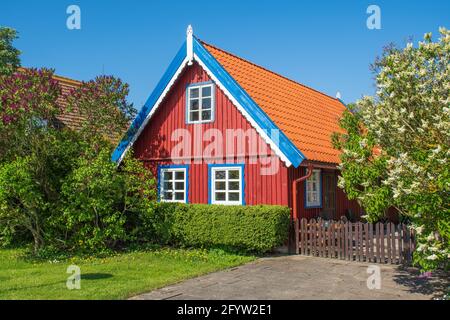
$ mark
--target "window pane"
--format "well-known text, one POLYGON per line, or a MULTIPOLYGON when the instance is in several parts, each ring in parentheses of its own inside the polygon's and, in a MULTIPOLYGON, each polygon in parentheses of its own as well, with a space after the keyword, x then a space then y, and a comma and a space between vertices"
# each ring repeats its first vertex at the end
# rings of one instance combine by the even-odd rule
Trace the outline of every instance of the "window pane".
POLYGON ((239 170, 229 170, 228 173, 228 178, 231 179, 239 179, 239 170))
POLYGON ((222 192, 217 192, 215 193, 216 197, 216 201, 225 201, 226 199, 226 193, 222 192))
POLYGON ((203 87, 202 90, 202 97, 211 96, 211 86, 206 86, 208 87, 203 87))
POLYGON ((202 111, 202 120, 211 120, 211 111, 202 111))
POLYGON ((218 190, 225 190, 225 182, 215 182, 215 189, 218 190))
POLYGON ((225 179, 225 171, 215 171, 215 179, 225 179))
POLYGON ((190 91, 190 97, 193 98, 198 98, 199 96, 199 88, 191 88, 190 91))
POLYGON ((184 182, 176 182, 175 185, 175 190, 184 190, 184 182))
POLYGON ((175 174, 175 179, 178 180, 184 180, 184 172, 182 171, 176 171, 175 174))
POLYGON ((184 200, 184 192, 176 192, 175 195, 175 200, 184 200))
POLYGON ((228 194, 228 200, 231 201, 239 201, 239 193, 233 192, 232 192, 228 194))
POLYGON ((195 112, 191 112, 190 115, 190 121, 198 121, 199 119, 199 112, 197 111, 195 112))
POLYGON ((202 101, 202 109, 211 109, 211 98, 203 98, 202 101))
POLYGON ((171 180, 172 178, 172 172, 170 171, 164 171, 163 175, 163 179, 166 180, 171 180))
POLYGON ((166 200, 172 200, 172 192, 164 192, 163 195, 163 199, 166 200))
POLYGON ((199 102, 196 98, 196 100, 191 100, 190 103, 190 110, 193 111, 198 110, 199 108, 199 102))
POLYGON ((239 181, 230 181, 228 184, 228 189, 231 190, 239 190, 239 181))
POLYGON ((163 185, 163 189, 166 190, 172 190, 173 188, 173 183, 169 181, 167 182, 166 180, 163 185))

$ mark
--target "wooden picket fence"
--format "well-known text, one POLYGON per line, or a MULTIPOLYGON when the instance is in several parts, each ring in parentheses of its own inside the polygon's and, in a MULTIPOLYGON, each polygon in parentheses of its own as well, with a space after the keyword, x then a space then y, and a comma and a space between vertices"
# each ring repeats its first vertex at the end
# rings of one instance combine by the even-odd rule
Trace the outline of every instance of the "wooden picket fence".
POLYGON ((414 249, 414 236, 412 230, 405 224, 381 223, 374 224, 358 222, 354 223, 350 222, 301 219, 299 224, 298 251, 300 254, 307 255, 340 259, 345 260, 377 263, 400 264, 409 264, 411 261, 412 253, 414 249))

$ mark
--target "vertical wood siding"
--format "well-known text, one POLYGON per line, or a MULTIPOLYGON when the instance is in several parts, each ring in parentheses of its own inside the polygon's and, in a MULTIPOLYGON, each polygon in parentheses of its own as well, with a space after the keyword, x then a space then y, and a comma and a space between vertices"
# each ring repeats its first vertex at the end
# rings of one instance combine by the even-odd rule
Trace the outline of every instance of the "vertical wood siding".
MULTIPOLYGON (((358 219, 361 215, 362 210, 356 201, 348 199, 343 191, 336 186, 336 210, 333 219, 338 220, 340 217, 345 215, 349 209, 358 219)), ((305 208, 305 182, 301 182, 298 187, 297 206, 299 209, 300 218, 305 218, 310 219, 319 217, 322 209, 320 208, 305 208)), ((288 186, 289 202, 289 206, 292 207, 292 182, 306 174, 306 168, 302 167, 296 168, 290 167, 288 170, 288 177, 289 182, 288 186)), ((328 172, 338 174, 338 170, 328 170, 322 169, 322 187, 323 185, 323 173, 328 172)), ((322 206, 324 202, 323 199, 323 189, 322 192, 322 206)))
MULTIPOLYGON (((193 138, 192 149, 201 147, 202 150, 212 142, 206 141, 201 141, 195 133, 200 131, 204 132, 211 128, 221 130, 225 138, 225 129, 241 129, 245 131, 253 127, 248 122, 220 89, 216 85, 215 96, 215 120, 210 123, 195 125, 186 123, 186 86, 190 84, 211 81, 208 74, 195 62, 194 65, 186 69, 174 85, 165 99, 137 140, 134 145, 134 153, 136 157, 142 160, 155 176, 157 175, 157 166, 161 164, 171 164, 171 151, 178 141, 171 141, 172 132, 176 129, 182 128, 188 130, 193 138)), ((283 163, 279 161, 277 174, 271 175, 261 175, 261 168, 266 166, 257 161, 251 164, 250 157, 255 156, 259 157, 262 153, 276 159, 276 156, 259 137, 259 144, 265 147, 267 152, 263 153, 257 150, 257 155, 249 153, 250 147, 247 142, 245 147, 246 153, 239 159, 234 158, 233 163, 245 163, 244 173, 245 181, 245 203, 249 205, 266 204, 288 205, 288 193, 287 169, 283 163)), ((189 203, 208 203, 208 162, 215 163, 226 163, 226 159, 214 160, 203 160, 189 163, 189 203)), ((223 156, 225 157, 226 144, 224 140, 223 156)))

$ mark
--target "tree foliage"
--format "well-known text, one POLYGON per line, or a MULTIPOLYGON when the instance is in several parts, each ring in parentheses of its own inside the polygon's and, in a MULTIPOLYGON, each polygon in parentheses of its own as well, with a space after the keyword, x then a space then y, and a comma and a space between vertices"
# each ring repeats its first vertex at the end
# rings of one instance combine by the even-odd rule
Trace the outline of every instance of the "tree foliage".
POLYGON ((394 206, 405 216, 411 219, 417 235, 418 247, 415 253, 415 260, 426 271, 442 266, 448 266, 450 229, 450 210, 449 201, 450 181, 448 160, 450 155, 450 110, 449 106, 450 78, 450 31, 442 27, 438 42, 433 42, 430 34, 425 35, 424 41, 415 46, 411 42, 403 50, 392 47, 387 48, 382 57, 375 62, 377 92, 376 97, 365 97, 351 107, 353 113, 346 111, 341 120, 341 126, 346 132, 342 134, 335 134, 333 140, 336 147, 342 150, 341 161, 342 175, 338 184, 353 199, 357 199, 365 207, 369 219, 375 219, 383 215, 388 207, 394 206))
POLYGON ((65 236, 59 242, 64 249, 72 250, 77 248, 87 252, 91 252, 115 247, 117 243, 132 240, 126 232, 126 220, 133 220, 139 213, 147 208, 147 203, 155 199, 153 184, 153 180, 149 171, 144 169, 140 163, 132 158, 127 158, 122 169, 118 171, 115 164, 110 161, 111 150, 107 147, 103 147, 98 154, 92 153, 88 156, 80 158, 75 168, 65 180, 62 186, 63 209, 61 215, 57 216, 54 222, 55 227, 61 225, 63 230, 58 234, 65 236))
POLYGON ((4 161, 15 157, 19 155, 24 156, 29 154, 36 144, 40 144, 40 140, 45 136, 52 135, 55 131, 55 117, 63 111, 57 102, 57 98, 61 94, 61 90, 57 83, 53 78, 53 71, 46 69, 26 69, 12 74, 0 75, 0 161, 4 161))
MULTIPOLYGON (((128 86, 119 79, 111 76, 101 76, 78 87, 64 95, 52 71, 47 69, 18 69, 13 72, 0 73, 0 244, 7 244, 19 233, 33 239, 35 253, 44 248, 60 250, 101 250, 113 247, 119 242, 128 240, 125 230, 137 211, 150 209, 149 201, 154 200, 154 179, 138 160, 126 159, 119 170, 109 157, 114 146, 114 138, 121 136, 135 112, 131 104, 127 102, 128 86), (81 129, 76 131, 68 127, 62 127, 57 119, 60 114, 69 111, 77 113, 81 120, 81 129), (64 100, 68 103, 62 107, 60 100, 64 100)), ((4 49, 6 43, 9 51, 18 53, 10 45, 16 33, 2 30, 5 41, 0 43, 4 49)), ((2 68, 17 66, 14 61, 6 63, 1 60, 2 68)))
POLYGON ((78 112, 79 116, 83 119, 80 132, 84 140, 92 141, 101 137, 115 141, 120 138, 128 126, 130 121, 134 118, 136 111, 131 103, 126 100, 129 90, 128 84, 124 83, 119 79, 111 76, 98 76, 93 80, 83 83, 80 87, 73 89, 66 98, 69 110, 78 112))
POLYGON ((13 42, 17 37, 17 32, 13 29, 5 27, 0 26, 0 74, 10 74, 14 72, 20 64, 20 51, 13 46, 13 42))

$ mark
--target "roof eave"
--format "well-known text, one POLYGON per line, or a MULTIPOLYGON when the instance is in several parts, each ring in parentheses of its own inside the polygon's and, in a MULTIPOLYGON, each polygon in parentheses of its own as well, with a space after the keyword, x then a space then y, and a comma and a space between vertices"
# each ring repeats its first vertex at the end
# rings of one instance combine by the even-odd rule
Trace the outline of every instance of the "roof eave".
MULTIPOLYGON (((268 116, 254 101, 249 95, 200 42, 194 36, 193 41, 193 47, 194 59, 199 63, 245 117, 280 158, 289 168, 290 164, 297 168, 306 158, 303 154, 282 131, 275 124, 268 116)), ((188 62, 186 42, 185 41, 147 101, 141 109, 123 138, 112 154, 112 160, 119 165, 130 148, 136 140, 161 102, 188 62)))

